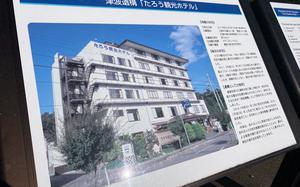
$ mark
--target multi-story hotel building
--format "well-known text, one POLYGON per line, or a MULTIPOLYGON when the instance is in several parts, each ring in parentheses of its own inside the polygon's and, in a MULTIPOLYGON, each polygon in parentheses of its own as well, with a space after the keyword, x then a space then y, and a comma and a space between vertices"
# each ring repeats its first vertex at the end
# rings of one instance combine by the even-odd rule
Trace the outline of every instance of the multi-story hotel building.
POLYGON ((192 84, 185 66, 188 60, 129 40, 126 40, 118 45, 110 43, 102 43, 91 41, 80 51, 76 57, 72 58, 56 55, 52 70, 53 88, 56 121, 58 136, 64 130, 64 122, 69 118, 84 113, 87 105, 94 111, 101 110, 107 110, 107 116, 115 119, 114 125, 119 135, 140 133, 149 130, 156 130, 166 126, 171 119, 178 115, 189 115, 196 119, 204 119, 204 117, 209 115, 207 108, 203 100, 197 100, 192 84), (191 107, 187 109, 183 108, 181 103, 184 99, 188 99, 191 103, 191 107))

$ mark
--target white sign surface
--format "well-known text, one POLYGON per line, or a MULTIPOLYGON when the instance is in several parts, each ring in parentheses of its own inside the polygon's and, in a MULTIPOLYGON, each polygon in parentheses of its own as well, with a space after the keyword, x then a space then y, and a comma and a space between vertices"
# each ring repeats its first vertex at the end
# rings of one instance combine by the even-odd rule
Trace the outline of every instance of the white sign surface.
POLYGON ((293 4, 279 3, 273 3, 272 1, 271 5, 273 9, 280 26, 289 45, 295 59, 297 63, 298 67, 300 67, 300 5, 293 4))

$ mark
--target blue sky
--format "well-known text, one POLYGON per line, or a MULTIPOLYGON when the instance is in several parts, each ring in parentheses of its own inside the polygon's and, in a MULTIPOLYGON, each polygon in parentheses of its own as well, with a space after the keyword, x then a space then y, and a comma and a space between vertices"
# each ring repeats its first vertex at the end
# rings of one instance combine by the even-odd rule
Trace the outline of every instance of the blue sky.
POLYGON ((182 26, 146 25, 113 25, 91 24, 57 24, 35 23, 29 25, 29 31, 34 65, 42 65, 46 67, 35 66, 35 74, 37 83, 40 106, 42 113, 47 112, 53 112, 53 102, 52 93, 51 66, 53 62, 54 53, 59 53, 70 57, 74 56, 91 40, 95 40, 101 42, 107 41, 116 43, 120 43, 126 39, 128 39, 169 53, 187 58, 190 62, 187 66, 188 72, 195 90, 202 92, 208 87, 207 74, 209 74, 215 88, 219 87, 210 60, 206 51, 202 37, 198 28, 193 26, 182 26))

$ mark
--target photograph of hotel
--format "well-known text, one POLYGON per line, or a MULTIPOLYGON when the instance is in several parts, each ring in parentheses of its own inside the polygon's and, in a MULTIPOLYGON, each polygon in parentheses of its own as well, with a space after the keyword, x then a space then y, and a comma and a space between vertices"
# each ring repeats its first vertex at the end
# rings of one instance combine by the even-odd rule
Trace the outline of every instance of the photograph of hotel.
POLYGON ((188 72, 184 66, 189 60, 128 40, 126 40, 119 45, 111 43, 101 43, 90 41, 79 53, 76 57, 70 58, 57 54, 53 66, 53 85, 54 105, 62 107, 56 107, 55 113, 57 129, 59 131, 63 130, 65 120, 81 114, 85 112, 88 103, 91 110, 96 111, 100 108, 104 108, 116 118, 115 125, 118 135, 122 135, 142 133, 151 130, 155 130, 160 139, 165 139, 164 134, 170 135, 164 132, 160 135, 159 130, 164 128, 173 118, 179 115, 183 115, 188 119, 203 121, 207 118, 209 114, 206 106, 204 100, 198 100, 189 78, 188 72), (182 103, 187 98, 191 104, 190 108, 183 108, 182 103))
POLYGON ((172 25, 88 24, 32 23, 28 26, 30 37, 33 61, 41 115, 41 122, 47 147, 48 164, 51 177, 52 186, 109 186, 113 184, 121 185, 122 181, 156 171, 193 159, 232 147, 239 143, 221 89, 198 26, 172 25))

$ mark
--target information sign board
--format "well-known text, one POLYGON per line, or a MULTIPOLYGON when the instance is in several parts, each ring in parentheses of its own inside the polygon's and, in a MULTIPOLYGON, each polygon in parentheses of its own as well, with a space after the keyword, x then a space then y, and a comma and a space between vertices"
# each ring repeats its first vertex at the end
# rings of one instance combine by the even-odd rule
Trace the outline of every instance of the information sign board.
MULTIPOLYGON (((245 4, 235 0, 162 1, 158 0, 103 1, 71 0, 13 0, 16 23, 31 132, 38 186, 50 186, 50 177, 45 169, 47 165, 46 146, 40 142, 44 141, 42 123, 55 123, 55 139, 49 129, 43 128, 47 144, 56 143, 57 147, 47 151, 58 157, 48 162, 56 168, 67 165, 70 172, 86 172, 81 176, 71 181, 67 185, 87 186, 97 184, 101 186, 181 186, 209 177, 221 172, 297 145, 294 126, 299 122, 282 85, 268 50, 262 51, 264 43, 250 10, 245 4), (134 153, 135 157, 129 172, 125 157, 134 153), (99 176, 91 180, 88 173, 98 168, 99 176), (217 127, 223 130, 209 132, 217 127), (178 176, 178 171, 186 171, 178 176), (185 98, 189 98, 182 104, 181 101, 185 98)), ((67 177, 67 172, 51 178, 53 184, 67 177)))

